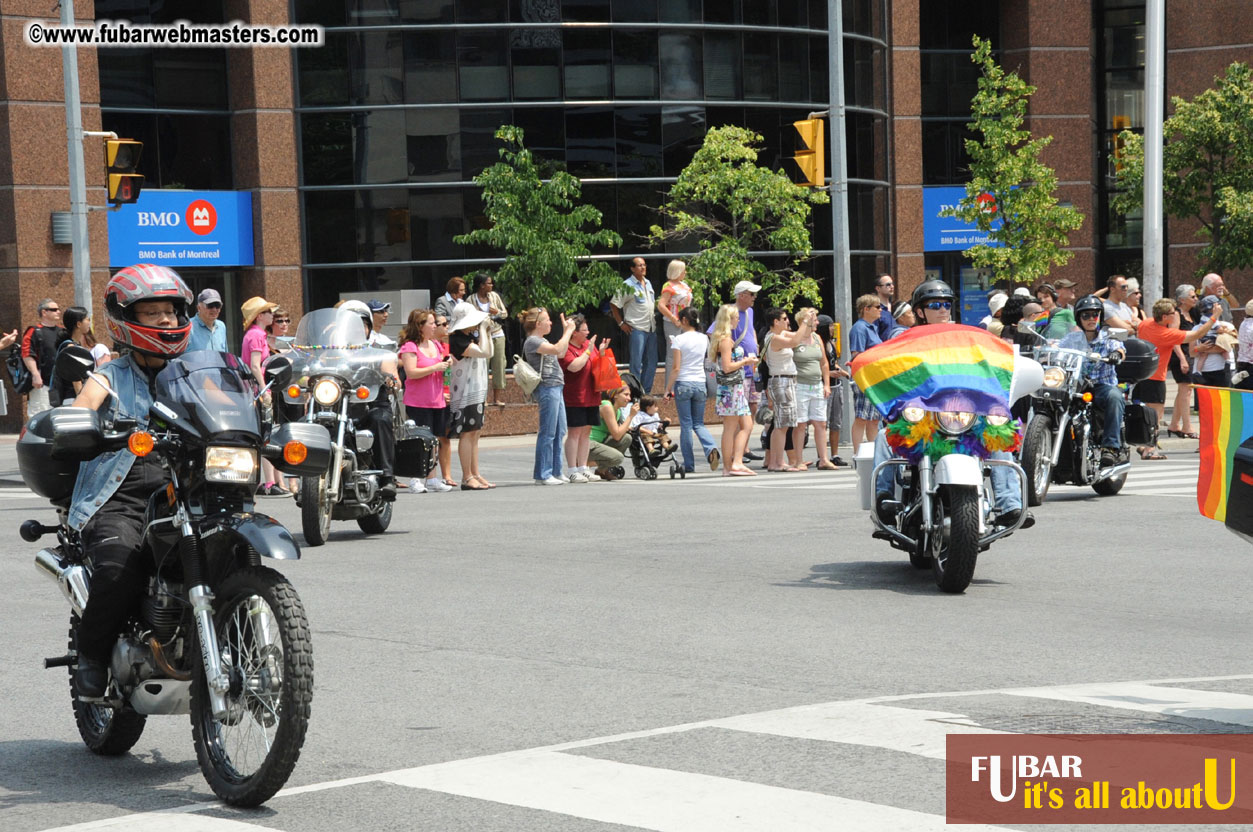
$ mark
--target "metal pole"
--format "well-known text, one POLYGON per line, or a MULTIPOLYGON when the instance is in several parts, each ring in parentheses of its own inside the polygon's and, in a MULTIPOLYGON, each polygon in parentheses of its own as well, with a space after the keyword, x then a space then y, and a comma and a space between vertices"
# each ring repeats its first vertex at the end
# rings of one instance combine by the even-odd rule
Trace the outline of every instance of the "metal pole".
MULTIPOLYGON (((74 280, 74 304, 92 310, 92 298, 88 228, 87 222, 88 212, 83 152, 83 135, 76 46, 70 45, 62 49, 67 129, 67 140, 72 239, 72 257, 74 280)), ((74 27, 73 0, 60 0, 60 20, 63 28, 74 27)))
POLYGON ((1163 169, 1164 82, 1165 66, 1164 33, 1165 25, 1165 0, 1146 0, 1146 42, 1144 165, 1143 272, 1143 299, 1146 309, 1163 295, 1164 262, 1163 169))
MULTIPOLYGON (((840 0, 827 0, 829 43, 829 75, 831 184, 830 188, 833 244, 833 318, 839 323, 841 361, 848 361, 848 334, 852 321, 850 245, 847 211, 847 170, 843 65, 842 9, 840 0)), ((840 386, 844 393, 844 413, 851 413, 851 383, 840 386)), ((831 449, 831 454, 836 455, 836 449, 831 449)))

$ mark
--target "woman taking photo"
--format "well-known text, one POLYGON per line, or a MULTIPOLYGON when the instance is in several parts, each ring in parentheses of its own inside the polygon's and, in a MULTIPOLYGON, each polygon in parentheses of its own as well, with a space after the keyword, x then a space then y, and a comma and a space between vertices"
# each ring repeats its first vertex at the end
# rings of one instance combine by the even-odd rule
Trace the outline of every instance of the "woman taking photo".
POLYGON ((493 489, 494 485, 480 476, 478 468, 478 448, 480 433, 483 426, 488 380, 487 362, 491 354, 488 319, 486 315, 467 303, 456 303, 448 326, 451 356, 456 360, 451 369, 451 385, 449 435, 458 437, 458 455, 462 472, 461 491, 493 489))
POLYGON ((681 333, 678 315, 682 310, 689 307, 693 299, 692 291, 684 279, 686 275, 686 265, 680 260, 672 260, 667 267, 667 281, 663 286, 657 304, 657 308, 663 318, 666 357, 664 385, 665 389, 669 389, 673 371, 673 355, 670 345, 673 338, 681 333))
POLYGON ((566 414, 567 432, 564 449, 569 481, 573 483, 585 483, 593 480, 593 474, 588 465, 589 444, 591 428, 599 422, 599 394, 596 389, 593 363, 599 355, 595 338, 589 338, 589 327, 583 315, 577 314, 570 319, 574 325, 567 351, 559 360, 564 376, 563 396, 566 414))
POLYGON ((715 413, 723 418, 722 450, 723 476, 753 476, 757 475, 743 464, 743 457, 749 441, 753 425, 746 388, 744 368, 756 366, 757 356, 745 354, 744 348, 732 337, 739 321, 739 311, 736 305, 728 304, 719 308, 709 346, 708 359, 716 365, 717 396, 715 402, 715 413))
POLYGON ((797 369, 796 387, 797 391, 797 425, 802 441, 801 447, 794 444, 801 467, 807 467, 807 463, 803 462, 803 440, 809 425, 813 426, 817 456, 817 467, 822 470, 834 470, 835 466, 828 456, 827 417, 827 405, 831 392, 829 378, 830 369, 822 340, 817 333, 818 323, 818 314, 815 308, 802 308, 796 316, 799 325, 811 332, 807 339, 802 339, 794 349, 793 359, 797 369))
POLYGON ((562 445, 567 429, 566 413, 563 394, 564 378, 558 359, 567 353, 575 325, 574 321, 561 316, 562 336, 556 344, 549 342, 546 337, 552 329, 552 322, 547 309, 536 307, 524 311, 519 317, 526 337, 523 348, 524 359, 540 374, 540 381, 532 396, 539 405, 539 424, 536 443, 533 477, 536 485, 553 485, 564 484, 569 481, 562 477, 562 445))
MULTIPOLYGON (((252 373, 260 390, 265 387, 263 367, 270 354, 267 329, 272 322, 277 304, 269 302, 257 295, 246 301, 241 308, 245 333, 242 340, 241 358, 252 373)), ((263 458, 261 462, 263 483, 256 489, 259 496, 287 496, 291 493, 276 482, 280 476, 270 461, 263 458)))
POLYGON ((710 348, 708 336, 698 330, 699 319, 695 310, 688 306, 678 314, 681 332, 672 339, 670 352, 674 369, 666 393, 675 399, 680 425, 680 445, 684 470, 688 473, 695 473, 692 435, 695 431, 712 471, 719 468, 721 453, 704 423, 705 406, 707 397, 704 364, 710 348))
MULTIPOLYGON (((1192 392, 1192 361, 1187 345, 1179 345, 1172 348, 1169 368, 1172 378, 1176 383, 1177 389, 1172 408, 1172 416, 1167 435, 1182 438, 1196 439, 1200 436, 1194 431, 1191 418, 1192 392)), ((1195 312, 1199 300, 1194 284, 1180 284, 1175 290, 1175 300, 1178 313, 1176 327, 1186 332, 1191 330, 1200 324, 1200 316, 1195 312)))
POLYGON ((767 470, 775 472, 795 472, 805 470, 801 460, 805 432, 798 424, 796 389, 797 368, 794 359, 794 347, 809 341, 814 332, 815 321, 811 318, 801 323, 798 331, 792 331, 786 310, 773 308, 766 312, 766 321, 769 331, 763 344, 765 359, 769 372, 768 390, 774 415, 769 451, 767 455, 767 470), (788 463, 783 462, 788 430, 792 431, 793 450, 788 453, 788 463))
POLYGON ((599 419, 589 433, 589 460, 595 467, 595 474, 603 480, 610 481, 621 478, 623 463, 631 441, 629 425, 638 408, 638 403, 632 403, 629 388, 624 385, 614 390, 605 391, 599 406, 599 419))
MULTIPOLYGON (((452 366, 452 360, 436 340, 436 315, 432 310, 420 309, 412 311, 402 332, 399 356, 406 380, 403 401, 408 419, 412 419, 416 425, 424 425, 443 442, 447 442, 446 436, 449 420, 449 409, 443 393, 443 373, 452 366)), ((425 482, 418 478, 411 478, 408 487, 411 493, 442 492, 453 490, 439 477, 433 473, 425 482)))
POLYGON ((502 325, 508 316, 507 309, 499 294, 493 290, 494 284, 492 276, 485 273, 479 273, 474 276, 469 300, 481 311, 488 315, 490 322, 489 332, 492 346, 492 355, 489 363, 491 382, 491 404, 495 406, 504 406, 501 399, 505 386, 506 343, 502 325))

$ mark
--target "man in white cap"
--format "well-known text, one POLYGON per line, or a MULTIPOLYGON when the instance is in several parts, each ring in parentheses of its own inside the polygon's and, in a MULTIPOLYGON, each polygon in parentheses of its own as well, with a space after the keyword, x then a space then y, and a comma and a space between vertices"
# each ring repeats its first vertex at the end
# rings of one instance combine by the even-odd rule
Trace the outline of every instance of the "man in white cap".
POLYGON ((979 321, 978 326, 991 332, 999 337, 1001 330, 1001 326, 999 318, 1002 310, 1008 299, 1008 295, 1003 292, 999 291, 988 297, 989 314, 979 321))
POLYGON ((223 304, 220 294, 215 290, 210 288, 202 291, 197 298, 197 315, 192 318, 188 351, 207 350, 222 352, 227 351, 225 324, 219 320, 223 304))

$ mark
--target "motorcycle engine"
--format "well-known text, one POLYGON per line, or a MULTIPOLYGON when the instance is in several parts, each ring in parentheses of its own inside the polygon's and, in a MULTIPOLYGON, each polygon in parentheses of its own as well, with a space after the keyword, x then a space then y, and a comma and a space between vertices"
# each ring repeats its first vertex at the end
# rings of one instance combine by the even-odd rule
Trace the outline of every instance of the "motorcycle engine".
POLYGON ((149 592, 142 600, 140 615, 142 621, 147 624, 159 641, 166 642, 174 635, 182 619, 184 607, 180 599, 181 586, 169 584, 160 577, 152 577, 149 592))
POLYGON ((111 668, 114 679, 121 689, 128 690, 157 674, 151 649, 133 636, 123 636, 115 644, 111 660, 111 668))

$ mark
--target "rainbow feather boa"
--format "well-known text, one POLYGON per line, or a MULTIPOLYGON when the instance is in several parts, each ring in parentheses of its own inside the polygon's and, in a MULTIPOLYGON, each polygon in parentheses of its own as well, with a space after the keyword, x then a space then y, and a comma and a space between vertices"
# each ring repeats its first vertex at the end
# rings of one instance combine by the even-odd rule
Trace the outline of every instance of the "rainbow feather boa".
POLYGON ((913 424, 902 418, 891 422, 886 429, 886 440, 894 454, 916 464, 925 454, 934 461, 948 454, 960 453, 986 460, 992 452, 1004 451, 1012 453, 1020 450, 1023 431, 1021 420, 1013 420, 1001 426, 990 425, 984 416, 979 416, 970 430, 954 438, 940 431, 936 415, 928 411, 921 421, 913 424))

